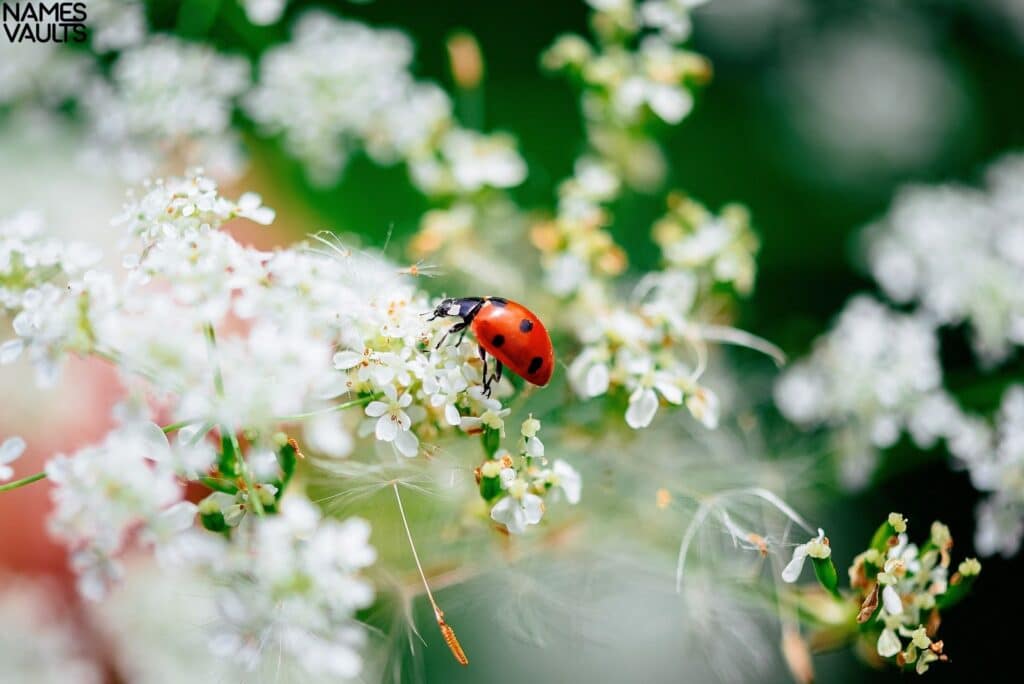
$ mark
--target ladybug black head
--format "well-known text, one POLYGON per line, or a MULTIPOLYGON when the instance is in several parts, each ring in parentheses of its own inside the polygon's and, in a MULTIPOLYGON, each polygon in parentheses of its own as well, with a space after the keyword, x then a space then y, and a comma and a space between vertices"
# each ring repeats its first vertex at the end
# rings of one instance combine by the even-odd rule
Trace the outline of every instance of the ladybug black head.
POLYGON ((437 306, 432 313, 431 317, 427 320, 433 320, 440 318, 448 317, 453 315, 451 312, 454 306, 457 308, 455 299, 451 298, 444 298, 437 306))

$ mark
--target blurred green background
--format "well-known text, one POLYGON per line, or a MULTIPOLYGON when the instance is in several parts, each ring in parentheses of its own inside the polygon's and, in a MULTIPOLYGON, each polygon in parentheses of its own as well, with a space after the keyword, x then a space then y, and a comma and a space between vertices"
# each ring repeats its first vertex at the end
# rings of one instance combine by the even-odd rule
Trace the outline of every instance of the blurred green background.
MULTIPOLYGON (((977 181, 983 164, 1024 144, 1024 1, 1006 0, 716 0, 695 13, 694 49, 712 59, 716 76, 699 96, 696 111, 667 137, 672 172, 666 187, 680 188, 715 209, 732 200, 748 205, 763 243, 756 293, 743 304, 739 326, 779 343, 792 357, 801 355, 854 291, 875 291, 858 266, 857 229, 883 215, 898 188, 910 182, 977 181)), ((581 2, 517 1, 336 2, 337 13, 375 25, 399 27, 417 42, 416 75, 450 86, 444 40, 456 29, 469 30, 481 43, 487 68, 482 107, 456 105, 465 124, 514 132, 530 168, 529 180, 512 194, 526 207, 551 206, 556 182, 567 175, 583 143, 575 94, 562 80, 542 75, 537 56, 559 33, 586 32, 587 7, 581 2)), ((890 453, 874 487, 857 496, 829 497, 810 515, 840 540, 865 540, 888 511, 898 507, 921 530, 935 516, 951 526, 959 555, 970 554, 973 510, 978 498, 965 474, 951 471, 941 450, 923 454, 903 442, 890 453)), ((368 243, 382 246, 390 229, 398 243, 415 229, 426 202, 408 186, 403 168, 382 169, 358 158, 335 187, 313 189, 305 183, 300 166, 271 144, 258 143, 254 153, 260 165, 275 169, 273 182, 302 198, 324 225, 362 234, 368 243)), ((929 682, 958 681, 1013 660, 1019 560, 989 559, 974 598, 957 609, 942 630, 953 662, 928 673, 929 682)), ((491 628, 486 605, 460 607, 450 615, 483 663, 498 659, 485 681, 546 680, 552 662, 579 661, 577 672, 621 682, 644 670, 634 665, 601 663, 599 641, 570 654, 546 652, 526 643, 504 643, 490 654, 473 632, 491 628)), ((286 39, 289 19, 314 3, 292 2, 282 23, 264 29, 247 24, 236 4, 186 0, 187 13, 175 2, 153 2, 150 19, 157 28, 210 38, 223 49, 257 54, 266 46, 286 39)), ((992 411, 1003 387, 1024 371, 1019 355, 980 383, 962 331, 944 333, 942 350, 948 385, 969 408, 992 411)), ((662 210, 662 194, 626 197, 617 208, 613 232, 638 267, 652 266, 657 254, 649 243, 649 224, 662 210)), ((638 681, 685 681, 684 651, 673 650, 670 621, 648 635, 656 660, 638 681)), ((845 652, 819 659, 819 681, 896 680, 900 674, 871 672, 845 652)), ((431 638, 423 669, 430 681, 482 681, 478 669, 460 670, 438 639, 431 638)), ((837 566, 846 567, 854 548, 837 549, 837 566)), ((656 593, 651 604, 631 607, 639 615, 659 605, 656 593)))

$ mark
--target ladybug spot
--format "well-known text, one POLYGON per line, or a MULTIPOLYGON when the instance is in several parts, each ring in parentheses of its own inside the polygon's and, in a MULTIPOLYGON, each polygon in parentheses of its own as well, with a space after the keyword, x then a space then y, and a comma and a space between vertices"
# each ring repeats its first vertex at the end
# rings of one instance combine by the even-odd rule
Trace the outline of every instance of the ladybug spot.
POLYGON ((532 322, 528 319, 522 319, 519 325, 520 331, 524 333, 528 333, 532 330, 534 326, 532 322))
POLYGON ((496 347, 500 347, 504 344, 505 340, 504 336, 499 334, 492 338, 492 344, 496 347))
POLYGON ((501 307, 505 307, 509 301, 503 298, 494 297, 490 297, 487 301, 494 305, 501 307))
POLYGON ((542 357, 533 357, 528 367, 528 374, 532 375, 539 371, 543 363, 542 357))

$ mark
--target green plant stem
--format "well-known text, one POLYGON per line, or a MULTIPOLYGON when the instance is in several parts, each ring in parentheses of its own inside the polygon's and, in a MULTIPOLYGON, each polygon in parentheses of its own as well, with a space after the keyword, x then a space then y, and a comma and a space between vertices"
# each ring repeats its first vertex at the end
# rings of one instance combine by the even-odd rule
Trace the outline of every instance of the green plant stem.
POLYGON ((233 448, 239 459, 241 473, 249 495, 249 499, 252 503, 254 511, 258 516, 263 516, 265 512, 264 508, 254 481, 253 481, 248 464, 241 456, 240 446, 233 431, 229 431, 228 434, 233 448))
POLYGON ((0 492, 11 491, 38 481, 47 477, 47 474, 43 471, 24 478, 0 485, 0 492))
POLYGON ((161 427, 162 431, 166 434, 177 431, 185 427, 201 422, 203 419, 199 418, 180 421, 161 427))
POLYGON ((286 422, 301 420, 329 413, 340 411, 357 406, 365 405, 381 397, 381 393, 376 393, 355 399, 322 409, 303 413, 275 417, 275 420, 286 422))
MULTIPOLYGON (((235 431, 230 425, 222 424, 220 428, 223 436, 227 437, 239 466, 240 473, 245 484, 253 510, 257 516, 263 516, 265 511, 247 462, 243 456, 235 431)), ((203 328, 209 345, 210 355, 214 365, 214 385, 217 396, 221 399, 225 399, 225 390, 223 376, 217 358, 217 347, 215 330, 212 324, 207 323, 203 328)))

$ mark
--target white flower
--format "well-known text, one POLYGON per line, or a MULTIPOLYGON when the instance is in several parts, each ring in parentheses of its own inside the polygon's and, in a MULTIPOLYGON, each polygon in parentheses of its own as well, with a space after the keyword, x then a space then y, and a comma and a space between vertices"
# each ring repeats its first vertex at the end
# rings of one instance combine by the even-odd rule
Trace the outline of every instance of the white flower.
POLYGON ((251 23, 261 26, 269 25, 277 23, 280 19, 289 0, 241 0, 247 17, 251 23))
MULTIPOLYGON (((636 388, 630 396, 625 418, 628 425, 634 429, 646 428, 650 425, 657 411, 659 404, 658 395, 655 390, 671 404, 681 404, 683 400, 683 392, 672 376, 664 372, 650 370, 648 365, 647 370, 640 370, 641 376, 636 388)), ((641 368, 646 364, 640 363, 641 368)))
POLYGON ((701 387, 686 397, 686 405, 692 415, 708 429, 717 429, 719 418, 719 402, 718 397, 714 392, 709 389, 701 387))
POLYGON ((147 35, 147 28, 144 4, 135 0, 88 0, 88 23, 92 49, 99 53, 106 53, 140 44, 147 35))
POLYGON ((366 415, 372 418, 377 418, 375 432, 378 441, 393 442, 399 452, 408 457, 415 456, 418 450, 418 438, 411 431, 412 420, 404 409, 410 406, 412 399, 411 395, 407 393, 398 394, 393 386, 386 386, 383 391, 386 401, 375 400, 369 403, 365 409, 366 415))
POLYGON ((574 505, 578 503, 581 497, 582 479, 578 471, 566 462, 560 459, 554 461, 551 474, 548 479, 552 486, 561 489, 565 496, 568 503, 574 505))
POLYGON ((10 465, 21 456, 26 447, 25 440, 16 436, 5 439, 0 445, 0 483, 12 478, 14 472, 10 465))
POLYGON ((516 481, 509 489, 510 493, 498 501, 491 510, 490 517, 497 522, 503 524, 511 534, 520 534, 524 532, 527 526, 539 523, 543 516, 544 510, 544 502, 539 496, 523 491, 522 493, 513 491, 519 489, 516 484, 523 484, 523 490, 526 484, 516 481))
POLYGON ((532 413, 529 418, 521 425, 522 445, 522 450, 526 455, 536 458, 543 458, 545 450, 543 442, 536 436, 541 426, 540 420, 533 418, 532 413))
POLYGON ((121 570, 115 558, 129 530, 140 524, 153 544, 168 543, 185 525, 179 524, 186 516, 190 521, 195 509, 190 506, 170 508, 180 501, 182 492, 173 471, 158 462, 149 461, 152 445, 140 427, 128 425, 112 431, 101 444, 83 448, 70 457, 59 455, 46 464, 46 473, 53 486, 51 494, 56 507, 48 523, 51 531, 77 549, 74 564, 80 573, 79 587, 87 598, 95 600, 101 598, 109 582, 120 576, 121 570))
POLYGON ((486 135, 463 129, 453 129, 445 136, 440 145, 440 157, 417 159, 412 166, 413 179, 425 191, 432 194, 442 194, 447 192, 472 193, 485 187, 505 188, 518 185, 525 179, 527 170, 525 163, 516 151, 512 140, 502 135, 486 135))
POLYGON ((890 615, 900 615, 903 611, 903 606, 902 601, 896 589, 891 584, 885 586, 882 591, 882 596, 883 606, 886 612, 890 615))
POLYGON ((373 588, 359 573, 376 561, 376 552, 369 544, 370 526, 359 518, 342 521, 322 518, 318 509, 303 497, 293 496, 282 499, 280 515, 257 518, 251 517, 235 531, 238 536, 220 555, 198 568, 221 588, 218 598, 218 618, 210 627, 214 638, 210 648, 251 670, 285 657, 312 677, 354 678, 362 669, 361 648, 366 637, 354 618, 354 612, 373 603, 373 588), (254 636, 276 645, 273 649, 252 648, 254 636))
POLYGON ((4 680, 8 682, 31 682, 41 684, 58 684, 62 682, 73 682, 77 684, 101 684, 104 680, 101 666, 96 657, 83 642, 75 620, 71 619, 65 599, 59 596, 48 579, 43 577, 29 579, 26 575, 8 575, 0 589, 0 622, 11 627, 5 630, 0 641, 0 657, 4 664, 4 680))
POLYGON ((200 163, 222 174, 238 174, 239 156, 237 135, 230 129, 233 100, 249 86, 249 63, 241 58, 220 55, 207 46, 181 41, 166 35, 149 37, 145 43, 122 52, 112 66, 110 81, 95 79, 85 91, 82 102, 92 136, 90 156, 97 163, 113 164, 117 171, 132 179, 144 177, 162 162, 169 140, 189 141, 189 145, 177 144, 173 150, 186 157, 186 163, 200 163))
POLYGON ((575 392, 582 398, 586 399, 603 395, 608 391, 610 384, 610 370, 608 364, 608 352, 594 347, 588 347, 573 360, 569 368, 569 380, 575 392))
POLYGON ((265 51, 260 59, 258 84, 245 99, 244 106, 249 115, 268 133, 282 133, 285 147, 305 164, 310 177, 317 183, 328 183, 339 175, 352 151, 362 147, 379 163, 414 157, 429 147, 430 140, 450 123, 451 104, 445 93, 434 86, 415 82, 408 70, 413 51, 410 40, 400 32, 374 29, 355 22, 340 20, 322 11, 308 11, 294 24, 291 41, 265 51))
POLYGON ((677 124, 691 112, 694 103, 692 95, 682 86, 663 84, 637 76, 625 80, 617 91, 616 105, 623 115, 629 118, 635 117, 639 108, 645 104, 662 120, 670 124, 677 124))
POLYGON ((858 296, 850 300, 831 330, 817 341, 810 357, 794 364, 782 375, 775 388, 776 403, 785 416, 805 429, 825 426, 842 429, 835 432, 836 447, 841 457, 871 463, 874 458, 864 458, 863 451, 891 446, 902 431, 913 429, 921 440, 929 441, 939 436, 954 438, 963 423, 954 404, 942 391, 937 339, 931 322, 924 317, 899 314, 868 297, 858 296))
POLYGON ((899 638, 895 631, 887 627, 881 631, 881 633, 877 642, 877 652, 881 657, 886 658, 894 656, 902 650, 902 646, 899 638))
POLYGON ((783 580, 788 583, 794 583, 799 577, 806 559, 810 554, 811 550, 824 545, 824 531, 819 528, 818 535, 807 542, 799 545, 795 547, 792 558, 783 570, 781 576, 783 580))

